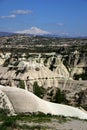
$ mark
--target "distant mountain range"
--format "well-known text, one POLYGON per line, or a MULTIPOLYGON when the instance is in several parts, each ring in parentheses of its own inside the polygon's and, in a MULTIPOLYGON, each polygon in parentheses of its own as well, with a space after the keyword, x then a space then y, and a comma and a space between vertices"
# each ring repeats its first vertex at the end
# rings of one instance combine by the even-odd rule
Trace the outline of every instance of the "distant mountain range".
POLYGON ((15 35, 17 33, 7 32, 0 32, 0 37, 4 36, 8 36, 15 35))
MULTIPOLYGON (((44 34, 39 36, 50 37, 54 37, 65 38, 87 38, 87 36, 80 36, 76 37, 74 36, 70 36, 66 35, 68 36, 64 35, 52 34, 44 34)), ((7 32, 0 32, 0 37, 9 36, 15 35, 20 33, 7 32)), ((32 34, 26 34, 24 35, 31 36, 32 36, 32 34)), ((23 35, 22 33, 21 35, 23 35)), ((40 35, 36 35, 38 36, 40 35)), ((35 35, 34 34, 34 36, 35 36, 35 35)))

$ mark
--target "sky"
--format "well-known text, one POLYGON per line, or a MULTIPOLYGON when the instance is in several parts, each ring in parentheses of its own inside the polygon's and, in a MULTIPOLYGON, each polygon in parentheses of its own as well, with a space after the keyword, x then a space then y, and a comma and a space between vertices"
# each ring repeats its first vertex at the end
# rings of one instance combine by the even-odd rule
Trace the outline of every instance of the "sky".
POLYGON ((87 0, 0 0, 0 31, 7 32, 18 32, 23 33, 40 34, 56 34, 60 35, 79 36, 87 36, 87 0))

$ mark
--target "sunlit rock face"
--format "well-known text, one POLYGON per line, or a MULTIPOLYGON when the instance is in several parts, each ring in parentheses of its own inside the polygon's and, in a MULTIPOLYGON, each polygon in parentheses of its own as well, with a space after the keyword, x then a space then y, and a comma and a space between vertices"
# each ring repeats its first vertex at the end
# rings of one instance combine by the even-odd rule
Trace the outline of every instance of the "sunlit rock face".
MULTIPOLYGON (((84 88, 84 92, 86 90, 86 86, 82 78, 77 78, 79 79, 78 83, 76 80, 72 80, 74 79, 74 75, 77 74, 76 76, 83 74, 86 74, 86 61, 84 56, 82 57, 80 56, 80 52, 76 51, 75 52, 71 52, 70 55, 51 53, 16 53, 18 54, 12 53, 0 53, 0 61, 1 59, 0 66, 0 84, 7 86, 8 85, 13 87, 13 86, 17 87, 21 87, 20 82, 22 79, 24 82, 26 91, 27 90, 33 92, 33 86, 34 82, 37 82, 39 86, 39 87, 43 87, 46 91, 47 93, 41 98, 43 98, 50 101, 51 100, 51 96, 49 96, 49 91, 57 92, 56 91, 57 89, 55 88, 58 88, 64 91, 66 95, 66 97, 70 102, 71 105, 76 105, 77 101, 78 103, 79 98, 81 98, 81 104, 85 105, 87 104, 86 99, 86 95, 81 97, 79 93, 82 92, 82 88, 84 88)), ((55 96, 54 93, 53 96, 55 96)))
POLYGON ((63 65, 62 56, 60 55, 58 56, 53 56, 47 59, 45 65, 46 66, 53 71, 53 72, 59 74, 57 75, 61 75, 64 79, 69 79, 70 77, 69 76, 69 72, 64 64, 63 65))
POLYGON ((12 88, 7 86, 6 87, 2 86, 0 86, 0 94, 3 94, 4 91, 5 99, 8 97, 8 98, 11 102, 12 104, 10 105, 8 100, 8 102, 6 102, 8 105, 10 109, 10 111, 12 107, 10 106, 12 105, 16 113, 22 113, 31 112, 29 113, 38 112, 42 112, 46 114, 49 113, 53 115, 60 115, 73 117, 77 117, 81 119, 87 119, 87 114, 86 112, 81 110, 77 108, 71 107, 66 105, 58 104, 53 103, 45 101, 39 98, 32 93, 22 89, 13 87, 12 88))
POLYGON ((61 75, 66 79, 69 79, 69 73, 67 69, 62 62, 58 64, 55 70, 55 72, 61 75))
POLYGON ((0 57, 0 65, 3 65, 5 60, 0 57))
POLYGON ((4 109, 8 112, 5 113, 12 115, 15 114, 14 108, 13 107, 8 97, 5 92, 4 93, 1 89, 0 92, 0 109, 4 109))
POLYGON ((24 80, 26 84, 27 85, 31 85, 29 84, 33 85, 34 82, 37 81, 40 87, 41 86, 42 86, 46 88, 51 87, 58 87, 58 77, 60 77, 60 75, 55 72, 55 73, 53 72, 42 64, 41 63, 37 63, 34 61, 35 62, 20 61, 17 67, 14 67, 14 68, 10 70, 9 68, 5 67, 0 67, 0 75, 1 73, 0 78, 2 79, 2 76, 4 80, 2 80, 1 81, 3 85, 5 81, 6 82, 8 83, 9 81, 12 87, 13 86, 18 85, 16 84, 17 80, 24 80))
POLYGON ((23 69, 22 70, 26 68, 26 70, 30 70, 34 68, 35 70, 35 67, 40 67, 40 68, 45 66, 46 67, 52 71, 52 72, 57 73, 57 74, 62 76, 65 79, 70 79, 70 78, 74 79, 76 77, 73 75, 77 74, 75 75, 81 75, 86 73, 86 67, 87 69, 86 64, 86 58, 85 56, 81 57, 80 55, 81 55, 79 51, 74 51, 73 53, 72 51, 70 55, 64 55, 64 54, 62 55, 54 53, 48 53, 50 54, 46 53, 42 54, 40 53, 24 54, 26 53, 20 54, 5 53, 0 53, 0 65, 5 67, 12 68, 10 67, 17 68, 14 70, 19 70, 23 69))

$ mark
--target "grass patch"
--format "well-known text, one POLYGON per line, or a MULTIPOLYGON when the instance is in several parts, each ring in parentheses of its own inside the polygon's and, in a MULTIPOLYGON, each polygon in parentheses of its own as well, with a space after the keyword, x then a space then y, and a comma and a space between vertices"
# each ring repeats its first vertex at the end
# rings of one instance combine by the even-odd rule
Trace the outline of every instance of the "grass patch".
POLYGON ((30 115, 22 115, 22 114, 14 116, 9 116, 1 115, 0 113, 0 130, 15 130, 13 129, 20 130, 50 130, 51 128, 50 124, 51 125, 52 123, 53 125, 55 121, 58 125, 59 122, 59 124, 66 123, 66 122, 72 120, 70 119, 77 120, 79 119, 77 118, 73 118, 67 117, 67 118, 63 116, 57 116, 49 114, 46 115, 42 113, 37 114, 35 113, 34 113, 30 115), (48 123, 49 125, 47 125, 48 123))

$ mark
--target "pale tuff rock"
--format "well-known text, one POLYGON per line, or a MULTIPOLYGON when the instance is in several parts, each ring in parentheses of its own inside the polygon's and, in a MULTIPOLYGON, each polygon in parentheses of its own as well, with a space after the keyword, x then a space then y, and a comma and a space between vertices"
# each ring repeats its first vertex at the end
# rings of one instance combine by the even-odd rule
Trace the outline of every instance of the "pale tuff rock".
POLYGON ((26 61, 22 61, 18 64, 18 68, 21 69, 25 68, 26 67, 29 69, 35 69, 37 67, 42 67, 44 65, 39 63, 38 63, 35 61, 29 61, 31 62, 26 61))
POLYGON ((84 73, 84 69, 83 68, 79 68, 76 66, 75 68, 74 66, 71 72, 71 76, 73 79, 74 74, 78 74, 77 75, 84 73))
MULTIPOLYGON (((15 114, 14 108, 13 107, 8 97, 3 91, 4 90, 1 91, 0 89, 0 109, 4 109, 8 111, 9 113, 6 114, 11 114, 11 115, 15 114)), ((0 85, 0 87, 1 87, 1 86, 0 85)))
MULTIPOLYGON (((27 69, 29 70, 23 74, 19 73, 21 74, 18 74, 17 78, 22 78, 20 79, 26 80, 28 76, 28 80, 31 81, 29 82, 33 84, 36 80, 38 82, 39 86, 48 87, 54 86, 55 87, 53 83, 53 79, 57 80, 54 78, 59 76, 57 75, 59 74, 54 73, 47 68, 48 67, 42 66, 34 66, 36 67, 32 66, 31 65, 31 69, 27 69)), ((55 85, 58 86, 58 83, 55 85)))
POLYGON ((0 57, 0 65, 3 65, 5 60, 0 57))
POLYGON ((69 79, 69 73, 67 69, 63 63, 62 60, 62 56, 60 55, 61 56, 57 56, 55 64, 55 68, 56 67, 54 71, 62 76, 66 79, 69 79))
POLYGON ((64 63, 60 63, 59 66, 58 64, 55 70, 55 72, 61 75, 66 79, 69 79, 69 73, 66 68, 63 64, 64 63))
MULTIPOLYGON (((18 64, 18 68, 17 70, 13 69, 15 70, 8 70, 8 68, 6 67, 0 67, 0 78, 2 79, 3 76, 3 79, 8 79, 7 81, 11 82, 11 86, 13 84, 14 87, 16 85, 12 82, 14 79, 19 80, 17 79, 24 80, 25 80, 27 83, 28 81, 27 86, 29 82, 29 84, 32 84, 32 86, 34 82, 37 81, 40 87, 41 86, 42 86, 46 88, 49 87, 54 87, 52 86, 57 87, 58 87, 58 77, 61 77, 62 79, 62 76, 57 74, 57 73, 52 72, 52 71, 43 65, 44 64, 36 63, 35 61, 31 63, 29 62, 22 61, 18 64), (21 71, 24 70, 24 72, 23 73, 19 72, 18 74, 15 72, 20 71, 21 71), (55 81, 57 82, 54 82, 55 81)), ((3 82, 5 82, 4 80, 3 82)))
POLYGON ((6 54, 0 53, 0 57, 3 59, 8 59, 11 55, 11 53, 4 53, 6 54))
MULTIPOLYGON (((52 64, 53 60, 55 59, 54 67, 53 72, 58 73, 58 75, 64 76, 62 77, 64 78, 69 78, 69 73, 67 69, 63 63, 62 61, 62 57, 60 56, 56 56, 56 58, 53 54, 52 56, 50 55, 45 54, 50 58, 45 57, 45 58, 40 56, 42 55, 40 54, 39 53, 37 57, 30 57, 27 59, 25 58, 25 54, 23 54, 20 59, 20 56, 18 59, 19 64, 16 66, 15 67, 16 68, 18 68, 18 70, 23 70, 25 67, 27 71, 28 70, 44 67, 44 66, 47 67, 49 69, 52 64)), ((15 62, 16 59, 15 59, 11 57, 11 53, 2 54, 1 52, 1 63, 0 61, 1 65, 3 65, 6 59, 10 58, 10 61, 7 66, 7 67, 11 68, 9 67, 14 67, 14 66, 15 62)), ((2 71, 1 74, 3 73, 2 71)))
POLYGON ((49 58, 46 60, 45 59, 46 63, 44 61, 44 65, 48 68, 50 68, 51 64, 52 65, 53 62, 53 67, 53 72, 56 73, 65 79, 69 79, 69 73, 67 69, 64 64, 63 64, 61 55, 60 55, 56 57, 53 56, 49 58), (54 64, 53 61, 54 61, 55 61, 54 64))
MULTIPOLYGON (((39 87, 40 86, 42 86, 46 89, 50 88, 51 90, 51 87, 55 89, 56 87, 62 89, 60 90, 70 91, 66 94, 70 97, 70 101, 72 100, 75 94, 75 93, 80 92, 84 85, 84 83, 81 83, 82 85, 75 83, 77 82, 73 80, 73 81, 71 80, 69 75, 71 74, 72 79, 75 73, 80 74, 84 72, 84 68, 81 68, 86 64, 81 64, 83 63, 81 60, 79 64, 78 64, 77 65, 78 60, 74 63, 75 59, 74 60, 73 53, 70 62, 72 64, 72 68, 68 68, 71 66, 66 66, 68 65, 63 63, 66 63, 62 61, 64 61, 64 57, 60 55, 54 54, 50 54, 49 52, 49 55, 45 53, 46 54, 41 54, 37 53, 33 54, 28 54, 22 53, 24 54, 11 54, 10 58, 10 62, 7 63, 9 64, 5 67, 0 66, 0 84, 5 85, 21 87, 19 83, 20 83, 20 80, 23 80, 25 85, 25 89, 33 92, 33 85, 35 81, 38 82, 39 87), (51 65, 52 64, 54 59, 55 59, 53 66, 54 67, 52 71, 49 69, 51 65), (76 66, 74 67, 75 64, 77 64, 76 66), (82 67, 80 66, 83 65, 82 67), (69 94, 70 93, 70 96, 69 94)), ((1 53, 0 56, 3 61, 6 55, 1 53)), ((78 55, 76 51, 75 55, 78 55)), ((75 56, 75 58, 79 58, 77 57, 79 56, 75 56)), ((67 57, 70 58, 70 57, 71 56, 67 57)), ((85 87, 86 89, 86 86, 85 87)))
POLYGON ((12 104, 14 109, 15 109, 16 113, 21 113, 32 112, 30 113, 37 112, 42 112, 46 114, 49 113, 53 115, 62 115, 67 117, 68 116, 73 117, 77 117, 81 119, 87 119, 87 113, 84 111, 77 108, 72 107, 67 105, 57 104, 49 102, 46 101, 39 98, 32 93, 22 89, 18 88, 10 87, 6 87, 0 86, 0 90, 4 92, 8 97, 12 104))

